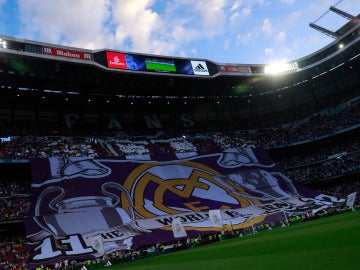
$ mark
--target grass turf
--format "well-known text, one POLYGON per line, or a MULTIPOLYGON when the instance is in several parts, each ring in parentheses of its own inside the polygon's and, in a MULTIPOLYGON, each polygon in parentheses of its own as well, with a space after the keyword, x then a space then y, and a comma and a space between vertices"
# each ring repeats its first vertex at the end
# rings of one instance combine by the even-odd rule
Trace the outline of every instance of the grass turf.
POLYGON ((314 269, 318 270, 325 269, 360 269, 360 211, 320 219, 287 227, 240 238, 228 240, 156 257, 111 266, 111 270, 118 269, 160 270, 164 269, 171 270, 195 270, 260 269, 274 269, 281 270, 298 269, 314 269))

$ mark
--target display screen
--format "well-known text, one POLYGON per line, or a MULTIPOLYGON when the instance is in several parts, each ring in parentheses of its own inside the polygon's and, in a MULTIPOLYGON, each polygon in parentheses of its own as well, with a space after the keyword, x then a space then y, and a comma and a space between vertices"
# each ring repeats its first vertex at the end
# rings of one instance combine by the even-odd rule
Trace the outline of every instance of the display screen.
POLYGON ((106 51, 106 60, 107 67, 115 69, 123 69, 135 71, 139 71, 156 72, 177 74, 192 75, 209 75, 209 70, 206 61, 198 61, 183 59, 170 59, 158 57, 141 55, 106 51))
POLYGON ((125 55, 127 67, 130 70, 141 71, 145 70, 145 61, 144 56, 140 55, 131 54, 127 54, 125 55))
POLYGON ((177 70, 177 73, 182 74, 190 75, 194 75, 194 72, 192 67, 191 62, 190 60, 180 59, 176 59, 175 62, 177 70))
POLYGON ((127 69, 127 66, 125 56, 123 53, 113 52, 106 52, 107 62, 109 68, 122 69, 127 69))
POLYGON ((146 69, 151 71, 168 72, 176 72, 176 68, 175 64, 173 60, 166 59, 152 58, 145 58, 145 63, 146 69))

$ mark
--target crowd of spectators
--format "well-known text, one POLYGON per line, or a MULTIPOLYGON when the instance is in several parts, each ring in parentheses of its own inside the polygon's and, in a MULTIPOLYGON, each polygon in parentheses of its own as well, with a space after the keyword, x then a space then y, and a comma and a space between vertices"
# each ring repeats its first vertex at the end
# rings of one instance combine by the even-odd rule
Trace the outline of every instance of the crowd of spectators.
MULTIPOLYGON (((337 197, 338 198, 347 198, 347 197, 350 193, 355 192, 360 190, 360 180, 355 180, 353 181, 345 181, 337 182, 330 184, 330 183, 317 190, 321 193, 337 197)), ((357 192, 355 202, 360 203, 360 192, 357 192)))
POLYGON ((13 136, 10 141, 2 142, 0 146, 0 158, 19 159, 27 159, 37 157, 44 157, 55 156, 68 157, 87 156, 95 158, 99 155, 95 152, 97 142, 89 138, 85 137, 78 138, 76 137, 50 136, 13 136))
POLYGON ((352 174, 360 172, 360 140, 356 136, 345 140, 337 140, 334 144, 334 142, 327 144, 325 143, 320 146, 311 148, 306 151, 302 150, 299 154, 295 151, 287 151, 290 155, 279 156, 275 158, 278 168, 292 179, 309 183, 310 182, 332 178, 340 177, 344 175, 352 174))
POLYGON ((29 196, 22 197, 18 197, 13 196, 4 198, 0 197, 0 222, 2 222, 12 220, 20 220, 22 221, 23 219, 27 214, 29 206, 29 196))
POLYGON ((26 245, 25 236, 23 232, 23 220, 27 215, 30 204, 30 180, 25 181, 15 180, 8 180, 3 177, 0 180, 0 222, 1 226, 0 233, 0 270, 25 269, 29 258, 29 251, 26 245))
POLYGON ((29 195, 30 193, 30 182, 28 181, 21 182, 19 181, 9 181, 5 179, 1 180, 0 178, 0 198, 6 197, 17 196, 29 195))
POLYGON ((26 241, 24 236, 19 235, 15 236, 0 236, 0 270, 19 270, 27 268, 27 263, 29 259, 30 255, 29 250, 26 245, 26 241))
POLYGON ((321 162, 312 163, 311 165, 301 166, 291 170, 288 170, 285 172, 287 176, 294 180, 305 182, 309 182, 314 181, 337 177, 356 172, 360 172, 360 151, 355 153, 336 157, 332 159, 321 162))
POLYGON ((360 139, 348 139, 350 140, 338 142, 334 145, 323 145, 310 150, 305 153, 296 153, 295 155, 278 157, 276 160, 277 166, 282 170, 287 170, 296 167, 304 166, 313 164, 319 162, 324 162, 330 159, 345 155, 354 153, 360 151, 360 139))
MULTIPOLYGON (((79 137, 63 136, 13 136, 10 141, 0 143, 0 158, 11 159, 28 159, 34 157, 63 156, 67 157, 86 156, 92 157, 105 156, 117 156, 121 158, 136 158, 142 157, 147 160, 158 151, 180 155, 184 153, 196 153, 213 152, 232 147, 242 147, 248 145, 255 145, 270 149, 309 140, 313 140, 351 128, 357 128, 360 124, 360 97, 313 115, 291 123, 275 126, 265 129, 243 130, 216 132, 198 132, 176 136, 163 135, 154 137, 132 137, 125 134, 121 136, 95 137, 83 136, 79 137)), ((318 160, 321 156, 312 158, 318 160)))
MULTIPOLYGON (((92 137, 80 136, 76 137, 66 136, 13 136, 10 141, 0 143, 0 159, 28 159, 34 157, 70 157, 87 156, 93 158, 104 156, 115 156, 121 159, 127 159, 150 160, 155 159, 159 156, 166 156, 170 159, 181 158, 214 152, 218 152, 226 149, 257 145, 268 147, 272 145, 285 145, 292 142, 298 142, 305 139, 317 139, 312 136, 321 136, 327 133, 333 133, 352 126, 360 125, 359 108, 360 98, 358 98, 299 121, 269 129, 262 130, 221 132, 186 134, 174 137, 158 133, 156 137, 130 137, 126 135, 106 137, 92 137)), ((301 181, 307 181, 327 178, 358 171, 359 155, 353 154, 360 150, 360 140, 350 140, 339 143, 332 147, 322 147, 304 154, 288 156, 282 159, 276 160, 277 166, 292 178, 301 181)))
POLYGON ((0 181, 0 222, 12 221, 17 220, 22 221, 27 214, 30 202, 30 181, 23 181, 25 182, 17 181, 0 181))

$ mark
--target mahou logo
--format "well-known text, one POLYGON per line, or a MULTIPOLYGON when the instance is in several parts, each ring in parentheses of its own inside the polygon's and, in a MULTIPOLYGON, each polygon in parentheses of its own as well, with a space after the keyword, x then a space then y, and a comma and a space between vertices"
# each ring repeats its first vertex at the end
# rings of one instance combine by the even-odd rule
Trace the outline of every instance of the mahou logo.
POLYGON ((109 68, 122 69, 127 69, 126 60, 125 54, 113 52, 106 52, 107 59, 108 65, 109 68))

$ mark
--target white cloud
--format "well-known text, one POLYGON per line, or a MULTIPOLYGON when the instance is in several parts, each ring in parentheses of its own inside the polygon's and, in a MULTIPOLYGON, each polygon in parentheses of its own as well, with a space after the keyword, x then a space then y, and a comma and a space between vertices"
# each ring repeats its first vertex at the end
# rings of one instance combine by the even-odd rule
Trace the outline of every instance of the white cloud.
POLYGON ((151 5, 153 1, 147 0, 143 1, 121 0, 116 0, 112 8, 112 22, 115 27, 115 32, 116 44, 119 46, 129 46, 131 50, 146 52, 155 51, 163 51, 162 47, 166 41, 164 40, 160 40, 156 33, 164 27, 162 22, 157 13, 151 10, 151 5))
POLYGON ((242 13, 244 16, 245 17, 249 16, 250 15, 252 11, 250 7, 246 7, 242 9, 242 13))
POLYGON ((157 32, 158 36, 165 37, 173 46, 173 51, 177 49, 180 46, 187 46, 185 45, 200 40, 210 40, 219 35, 223 34, 226 16, 224 10, 226 1, 222 0, 198 0, 194 5, 194 2, 190 0, 177 1, 175 0, 168 2, 166 13, 162 18, 164 27, 157 32))
POLYGON ((250 16, 252 11, 250 7, 244 7, 243 9, 239 10, 238 10, 231 15, 229 19, 231 23, 236 23, 238 19, 245 19, 250 16))
POLYGON ((235 11, 242 5, 242 1, 237 1, 231 6, 230 11, 235 11))
POLYGON ((282 0, 280 1, 286 4, 292 4, 296 1, 294 0, 282 0))
POLYGON ((195 2, 195 4, 191 1, 194 6, 195 10, 201 15, 204 33, 207 36, 213 36, 219 34, 222 30, 224 25, 225 19, 224 9, 225 5, 225 0, 199 0, 195 2))
POLYGON ((265 48, 265 50, 264 50, 266 55, 269 56, 269 55, 273 55, 274 51, 274 49, 272 48, 265 48))
POLYGON ((20 23, 22 24, 21 35, 27 38, 32 38, 37 37, 38 40, 54 43, 64 43, 75 46, 90 47, 103 44, 103 39, 107 37, 106 32, 102 26, 108 15, 108 6, 107 0, 88 1, 84 0, 70 1, 72 0, 50 1, 26 0, 19 0, 20 23))
POLYGON ((126 50, 159 54, 170 54, 177 50, 182 45, 196 39, 211 38, 222 33, 225 17, 223 9, 226 0, 198 0, 195 5, 190 0, 168 2, 168 7, 163 14, 159 14, 153 10, 154 0, 143 0, 139 1, 127 0, 78 0, 74 1, 70 0, 45 1, 41 0, 19 0, 19 8, 21 28, 20 36, 41 41, 93 49, 108 48, 119 48, 126 50), (176 10, 170 9, 172 5, 176 10), (179 10, 183 11, 179 16, 179 10))
POLYGON ((238 11, 235 12, 235 13, 231 15, 229 20, 233 23, 237 21, 237 20, 240 16, 240 12, 238 11))
POLYGON ((275 37, 275 40, 280 43, 283 43, 285 40, 286 36, 285 32, 281 31, 283 32, 278 33, 275 37))
POLYGON ((252 32, 247 32, 247 33, 243 35, 239 34, 238 34, 236 38, 238 42, 239 41, 241 43, 246 43, 250 42, 253 38, 254 36, 252 32))
POLYGON ((272 24, 269 18, 266 18, 263 23, 262 28, 262 30, 265 34, 270 35, 271 35, 272 31, 272 24))

